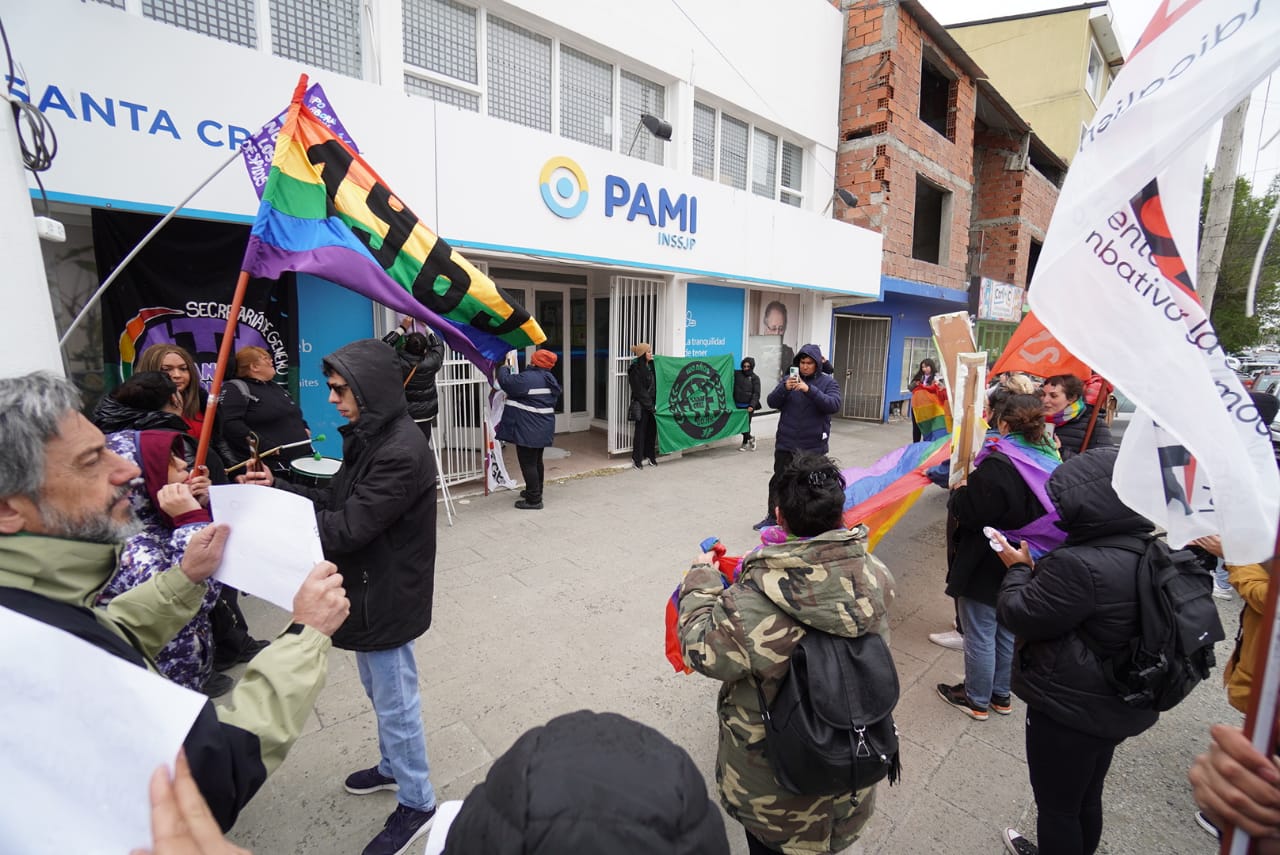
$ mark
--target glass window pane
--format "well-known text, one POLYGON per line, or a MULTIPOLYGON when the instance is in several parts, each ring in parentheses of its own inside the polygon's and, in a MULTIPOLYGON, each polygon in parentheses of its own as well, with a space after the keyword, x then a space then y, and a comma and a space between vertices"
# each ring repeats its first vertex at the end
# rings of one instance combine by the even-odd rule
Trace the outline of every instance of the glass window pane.
POLYGON ((665 142, 655 137, 645 128, 636 133, 641 114, 647 113, 665 121, 665 89, 657 84, 625 70, 621 74, 620 103, 620 126, 624 144, 631 147, 631 139, 635 140, 634 147, 630 149, 631 156, 657 164, 664 164, 665 142))
POLYGON ((781 186, 791 190, 799 191, 802 187, 803 171, 803 149, 798 146, 784 141, 783 146, 781 170, 781 186))
MULTIPOLYGON (((256 29, 254 0, 143 0, 142 9, 145 17, 247 47, 256 47, 256 29)), ((120 8, 125 8, 124 2, 112 2, 108 0, 99 0, 120 8)))
POLYGON ((106 5, 119 9, 125 9, 125 0, 97 0, 95 1, 101 4, 106 5))
POLYGON ((720 182, 740 189, 746 189, 747 171, 747 154, 748 124, 722 113, 721 120, 720 164, 720 182))
POLYGON ((551 128, 551 40, 491 15, 488 19, 488 115, 549 132, 551 128))
POLYGON ((432 81, 419 78, 405 74, 405 90, 410 94, 423 96, 444 103, 463 108, 475 112, 479 112, 479 98, 477 94, 460 90, 432 81))
POLYGON ((477 14, 475 9, 449 0, 403 0, 404 62, 473 84, 478 83, 477 38, 477 14))
POLYGON ((360 12, 359 0, 270 0, 273 54, 338 73, 358 78, 362 76, 360 12))
POLYGON ((775 198, 776 190, 778 137, 756 128, 754 135, 752 182, 752 191, 758 195, 775 198))
POLYGON ((560 132, 563 137, 610 150, 612 146, 613 102, 613 66, 566 46, 561 48, 560 83, 560 132))
POLYGON ((715 109, 703 104, 695 102, 694 106, 693 127, 693 174, 698 177, 714 180, 715 121, 716 117, 715 109))

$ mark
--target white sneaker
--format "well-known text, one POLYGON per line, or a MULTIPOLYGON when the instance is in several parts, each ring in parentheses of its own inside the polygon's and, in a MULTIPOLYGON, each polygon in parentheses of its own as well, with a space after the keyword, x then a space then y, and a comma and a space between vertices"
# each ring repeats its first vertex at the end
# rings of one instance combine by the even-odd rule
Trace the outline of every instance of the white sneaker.
POLYGON ((1232 600, 1234 595, 1233 593, 1234 589, 1229 585, 1225 586, 1219 586, 1215 580, 1212 593, 1213 597, 1224 600, 1232 600))
POLYGON ((757 445, 757 441, 754 437, 749 440, 749 447, 752 452, 756 451, 757 445))
POLYGON ((744 452, 748 450, 748 443, 744 443, 736 450, 739 452, 744 452))
POLYGON ((1006 850, 1013 855, 1037 855, 1039 849, 1013 828, 1006 828, 1001 837, 1006 850))
POLYGON ((963 635, 955 630, 944 632, 928 634, 929 640, 933 643, 948 649, 957 650, 964 650, 964 644, 963 635))

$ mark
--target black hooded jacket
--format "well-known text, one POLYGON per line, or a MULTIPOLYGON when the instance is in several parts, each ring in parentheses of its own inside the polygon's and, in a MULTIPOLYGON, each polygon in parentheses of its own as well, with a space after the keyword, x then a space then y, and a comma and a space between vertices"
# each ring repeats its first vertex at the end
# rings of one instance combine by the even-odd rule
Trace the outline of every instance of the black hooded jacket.
POLYGON ((654 729, 612 713, 596 713, 583 710, 554 719, 525 733, 493 764, 484 781, 476 786, 465 800, 447 835, 444 855, 599 855, 606 852, 630 855, 728 855, 729 847, 720 811, 709 799, 705 782, 688 754, 654 729))
POLYGON ((399 647, 426 632, 431 621, 436 543, 435 461, 426 440, 408 414, 396 352, 388 345, 373 338, 346 344, 323 360, 326 373, 334 372, 348 384, 360 411, 357 420, 341 427, 344 461, 327 488, 317 488, 277 482, 280 487, 309 497, 315 505, 318 528, 326 558, 337 565, 352 606, 349 617, 333 637, 334 645, 347 650, 368 651, 399 647))
POLYGON ((1009 568, 997 602, 998 617, 1016 636, 1012 690, 1031 707, 1063 725, 1101 738, 1119 740, 1140 734, 1156 722, 1159 713, 1127 706, 1105 679, 1098 657, 1086 646, 1079 633, 1083 628, 1107 655, 1120 652, 1140 633, 1137 582, 1138 554, 1113 546, 1091 546, 1089 542, 1118 535, 1148 536, 1155 526, 1122 503, 1110 484, 1117 451, 1116 447, 1094 449, 1065 462, 1051 475, 1047 488, 1068 536, 1064 545, 1040 559, 1033 570, 1023 563, 1009 568))
POLYGON ((733 396, 735 404, 757 410, 761 409, 761 384, 759 376, 755 372, 755 360, 750 357, 744 357, 742 363, 745 368, 734 372, 734 385, 733 396), (750 371, 746 370, 748 366, 750 371))

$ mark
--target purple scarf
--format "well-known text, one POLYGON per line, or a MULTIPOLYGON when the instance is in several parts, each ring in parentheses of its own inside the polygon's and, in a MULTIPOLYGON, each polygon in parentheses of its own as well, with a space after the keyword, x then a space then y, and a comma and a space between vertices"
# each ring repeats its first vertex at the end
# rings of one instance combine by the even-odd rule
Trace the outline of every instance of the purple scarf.
POLYGON ((975 467, 994 451, 1000 451, 1010 460, 1018 474, 1031 490, 1045 510, 1044 514, 1019 529, 1003 532, 1010 541, 1021 540, 1028 545, 1033 559, 1037 559, 1066 542, 1066 533, 1056 525, 1060 518, 1047 493, 1047 483, 1052 473, 1062 462, 1056 449, 1046 441, 1031 443, 1019 434, 1010 434, 982 447, 975 459, 975 467))

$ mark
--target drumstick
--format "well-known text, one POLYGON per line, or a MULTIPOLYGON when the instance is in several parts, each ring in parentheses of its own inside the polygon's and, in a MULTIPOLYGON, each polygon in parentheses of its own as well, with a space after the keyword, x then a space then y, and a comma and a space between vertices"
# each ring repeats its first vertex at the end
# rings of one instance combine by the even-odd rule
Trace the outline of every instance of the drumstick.
MULTIPOLYGON (((250 458, 225 469, 228 474, 243 468, 255 459, 259 459, 277 454, 282 450, 310 444, 312 442, 324 441, 326 437, 322 434, 311 439, 307 439, 291 443, 283 444, 258 454, 256 458, 250 458)), ((320 454, 316 452, 316 459, 320 459, 320 454)))

